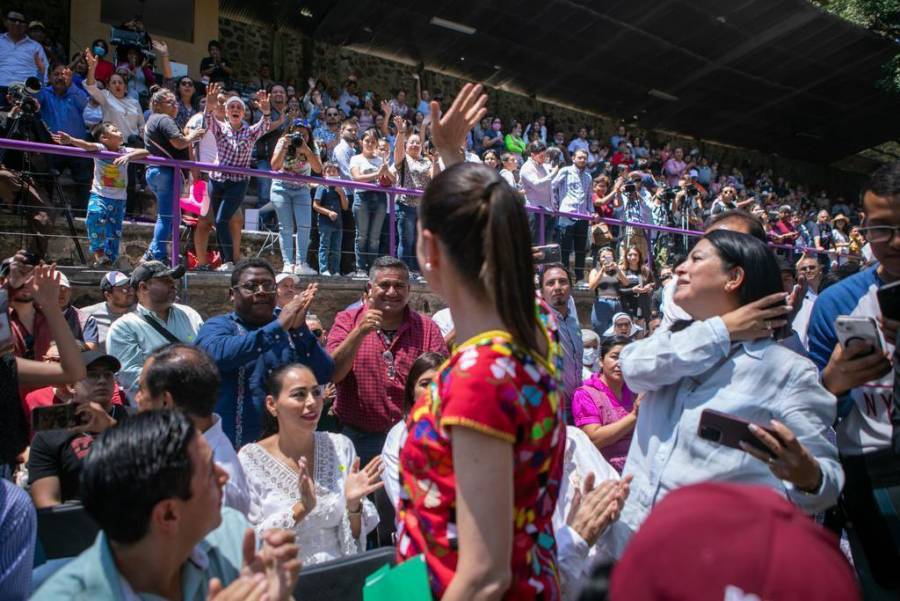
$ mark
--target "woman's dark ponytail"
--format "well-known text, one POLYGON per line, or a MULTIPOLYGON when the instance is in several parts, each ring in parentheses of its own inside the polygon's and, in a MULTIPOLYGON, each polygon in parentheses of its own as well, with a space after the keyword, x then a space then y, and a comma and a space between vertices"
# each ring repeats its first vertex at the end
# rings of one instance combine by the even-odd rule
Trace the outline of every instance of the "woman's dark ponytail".
POLYGON ((540 353, 538 322, 535 307, 534 268, 531 250, 531 238, 525 209, 518 195, 495 171, 481 164, 459 163, 442 172, 426 188, 419 210, 421 228, 430 230, 441 240, 458 271, 492 303, 505 326, 517 344, 535 353, 540 353))
POLYGON ((506 182, 501 180, 493 182, 486 190, 487 200, 487 222, 484 234, 484 249, 485 259, 480 271, 479 278, 492 301, 502 321, 518 344, 536 353, 538 349, 535 309, 534 266, 531 248, 531 238, 526 213, 515 193, 506 182))

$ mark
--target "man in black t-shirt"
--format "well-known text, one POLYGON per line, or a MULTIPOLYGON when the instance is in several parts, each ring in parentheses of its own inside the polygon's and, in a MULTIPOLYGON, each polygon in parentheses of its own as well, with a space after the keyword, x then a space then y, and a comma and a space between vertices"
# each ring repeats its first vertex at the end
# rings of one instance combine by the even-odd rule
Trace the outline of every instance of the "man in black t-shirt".
POLYGON ((233 74, 233 70, 226 62, 222 56, 221 49, 221 44, 216 40, 211 40, 208 44, 208 50, 209 56, 201 59, 200 69, 201 75, 209 77, 209 82, 224 82, 227 90, 230 86, 230 78, 233 74))
POLYGON ((87 377, 75 384, 72 402, 78 405, 77 412, 83 421, 82 425, 69 429, 56 429, 37 432, 32 441, 28 462, 29 483, 34 504, 38 508, 53 506, 80 497, 79 480, 83 461, 96 437, 126 415, 125 408, 111 403, 115 387, 114 375, 120 368, 120 363, 115 357, 96 351, 86 351, 81 354, 87 368, 87 377))

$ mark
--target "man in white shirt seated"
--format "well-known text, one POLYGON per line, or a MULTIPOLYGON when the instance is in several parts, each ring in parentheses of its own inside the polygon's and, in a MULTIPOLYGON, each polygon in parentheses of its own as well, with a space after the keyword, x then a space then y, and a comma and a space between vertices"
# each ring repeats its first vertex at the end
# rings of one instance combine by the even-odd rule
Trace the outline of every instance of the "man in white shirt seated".
POLYGON ((137 400, 140 411, 165 408, 178 409, 187 415, 201 433, 212 450, 214 461, 230 476, 223 488, 222 502, 226 506, 232 507, 246 516, 250 506, 248 485, 234 448, 222 429, 221 417, 213 412, 218 397, 219 373, 215 363, 203 350, 197 347, 183 344, 170 344, 154 351, 144 363, 137 400))

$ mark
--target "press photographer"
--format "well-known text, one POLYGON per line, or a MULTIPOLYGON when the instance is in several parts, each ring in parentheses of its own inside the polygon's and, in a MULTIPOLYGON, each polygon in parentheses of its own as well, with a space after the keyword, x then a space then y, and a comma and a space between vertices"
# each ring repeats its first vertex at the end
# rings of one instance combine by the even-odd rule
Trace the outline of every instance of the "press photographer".
POLYGON ((0 35, 0 99, 5 99, 7 88, 16 82, 22 82, 31 77, 37 77, 38 81, 37 89, 46 78, 49 63, 44 50, 40 43, 28 37, 27 33, 27 22, 23 13, 10 9, 3 20, 6 33, 0 35))

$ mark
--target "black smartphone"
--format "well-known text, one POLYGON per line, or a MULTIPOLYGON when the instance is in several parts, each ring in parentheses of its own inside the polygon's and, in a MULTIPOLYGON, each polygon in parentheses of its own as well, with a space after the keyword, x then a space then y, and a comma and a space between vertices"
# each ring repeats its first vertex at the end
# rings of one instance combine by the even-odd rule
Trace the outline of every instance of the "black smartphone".
POLYGON ((877 292, 877 297, 882 316, 887 319, 896 320, 900 320, 900 280, 881 287, 877 292))
POLYGON ((542 265, 553 263, 562 263, 560 244, 548 244, 550 245, 536 246, 532 248, 533 255, 535 256, 535 264, 542 265))
POLYGON ((65 403, 39 407, 35 407, 32 411, 32 429, 36 431, 56 429, 66 429, 75 427, 82 424, 82 416, 76 413, 77 405, 74 403, 65 403))
MULTIPOLYGON (((701 414, 698 430, 698 437, 739 450, 743 450, 739 443, 744 442, 754 448, 772 456, 772 451, 749 430, 749 426, 752 422, 739 417, 710 409, 705 409, 701 414)), ((755 424, 779 440, 779 436, 774 430, 760 424, 755 424)))

